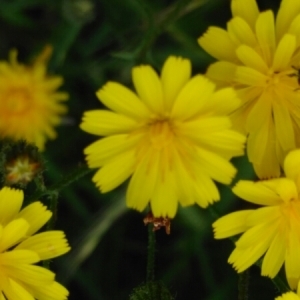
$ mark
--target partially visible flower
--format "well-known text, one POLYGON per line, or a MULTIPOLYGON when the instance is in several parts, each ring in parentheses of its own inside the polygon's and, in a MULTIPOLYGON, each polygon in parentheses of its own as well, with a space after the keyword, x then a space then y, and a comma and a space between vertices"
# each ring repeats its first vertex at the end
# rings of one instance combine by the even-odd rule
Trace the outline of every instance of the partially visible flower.
POLYGON ((233 17, 227 24, 227 31, 217 27, 210 27, 206 33, 198 40, 199 44, 210 54, 220 61, 210 65, 206 75, 222 86, 233 86, 237 91, 239 96, 242 100, 242 105, 232 115, 235 127, 249 135, 247 146, 248 155, 258 176, 262 178, 278 177, 285 156, 290 150, 300 147, 300 94, 298 81, 300 64, 300 1, 282 0, 276 19, 271 9, 260 13, 255 0, 232 0, 231 5, 233 17))
POLYGON ((300 297, 296 294, 292 292, 288 292, 276 298, 275 300, 300 300, 300 297))
POLYGON ((0 137, 16 140, 25 139, 27 142, 36 144, 39 149, 43 151, 45 142, 49 138, 54 139, 56 134, 53 127, 59 124, 61 119, 60 115, 66 112, 66 106, 60 103, 69 97, 66 93, 56 91, 62 85, 63 79, 59 76, 47 76, 47 63, 52 51, 51 47, 46 47, 39 57, 29 66, 22 65, 17 60, 17 53, 14 49, 10 53, 9 62, 4 61, 0 61, 0 137))
POLYGON ((70 250, 67 241, 63 232, 59 231, 51 231, 35 234, 50 218, 52 214, 48 209, 39 202, 34 202, 20 211, 23 201, 23 191, 17 190, 5 187, 0 190, 0 273, 1 277, 0 292, 0 299, 35 299, 42 300, 46 299, 59 300, 66 300, 69 293, 65 288, 55 281, 55 274, 41 266, 33 265, 43 260, 47 260, 62 255, 70 250))
POLYGON ((255 182, 249 181, 239 181, 233 189, 234 193, 241 198, 249 202, 264 206, 260 208, 245 210, 229 214, 217 220, 213 225, 216 239, 221 239, 243 233, 235 244, 235 248, 228 260, 238 272, 242 272, 255 263, 258 259, 264 255, 261 271, 262 275, 274 278, 284 263, 287 279, 292 289, 295 289, 300 278, 300 178, 300 150, 298 149, 290 152, 285 159, 284 164, 285 178, 272 179, 264 181, 255 182))
POLYGON ((20 184, 26 184, 32 180, 36 174, 40 169, 41 166, 40 163, 30 159, 28 155, 21 155, 23 156, 19 156, 12 160, 8 162, 5 166, 6 174, 5 178, 6 182, 7 185, 20 184))
POLYGON ((84 151, 87 156, 88 165, 92 168, 102 168, 94 175, 93 180, 102 192, 107 192, 117 187, 132 175, 126 195, 128 206, 141 211, 150 203, 154 217, 174 217, 177 211, 178 201, 183 206, 191 205, 195 203, 203 207, 220 199, 218 190, 213 180, 226 184, 230 183, 236 172, 236 168, 228 161, 234 156, 242 155, 245 137, 231 129, 231 121, 227 115, 239 106, 240 102, 231 88, 223 89, 215 93, 215 85, 203 76, 198 75, 191 78, 191 65, 189 60, 176 57, 169 57, 164 64, 160 78, 150 66, 144 65, 134 68, 132 74, 136 94, 117 82, 110 82, 97 92, 98 99, 113 111, 101 110, 88 111, 84 114, 81 129, 90 133, 105 137, 89 146, 84 151))

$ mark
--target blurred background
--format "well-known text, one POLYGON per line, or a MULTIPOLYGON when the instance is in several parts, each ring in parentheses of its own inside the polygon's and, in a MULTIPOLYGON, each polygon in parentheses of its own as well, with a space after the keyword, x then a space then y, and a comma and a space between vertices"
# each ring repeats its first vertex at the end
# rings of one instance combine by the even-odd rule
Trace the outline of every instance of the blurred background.
MULTIPOLYGON (((231 16, 229 0, 58 0, 51 1, 36 0, 0 0, 0 60, 6 60, 10 49, 17 48, 20 62, 29 62, 48 44, 53 45, 54 51, 48 72, 64 76, 63 90, 69 92, 68 113, 63 119, 62 125, 57 128, 58 138, 47 143, 43 155, 46 161, 45 182, 47 186, 60 182, 68 174, 84 163, 83 149, 98 138, 80 131, 78 126, 84 111, 102 107, 94 94, 107 80, 114 80, 131 87, 131 67, 141 63, 152 64, 159 72, 165 59, 171 54, 179 55, 191 59, 194 73, 204 73, 208 65, 215 60, 198 47, 197 38, 212 25, 224 27, 231 16)), ((124 198, 125 184, 111 193, 101 194, 90 180, 94 172, 90 173, 71 185, 64 188, 59 195, 58 209, 55 228, 65 231, 73 251, 51 263, 51 268, 57 272, 57 280, 68 287, 71 299, 106 300, 128 299, 133 289, 146 280, 147 230, 142 221, 145 215, 126 208, 124 198)), ((163 229, 157 232, 156 278, 164 282, 176 300, 207 300, 238 299, 238 285, 239 277, 226 261, 234 245, 230 240, 214 241, 210 224, 215 220, 210 211, 195 206, 179 210, 171 225, 171 234, 167 236, 163 229)), ((250 299, 261 300, 273 299, 277 292, 270 279, 260 277, 258 268, 254 266, 250 271, 250 299)), ((213 207, 222 215, 244 206, 232 194, 229 187, 220 186, 222 200, 213 207)), ((238 158, 233 161, 239 170, 236 180, 254 178, 253 171, 246 158, 238 158)), ((269 8, 278 9, 279 1, 271 0, 262 0, 257 2, 262 10, 269 8)), ((47 204, 48 198, 42 200, 47 204)))

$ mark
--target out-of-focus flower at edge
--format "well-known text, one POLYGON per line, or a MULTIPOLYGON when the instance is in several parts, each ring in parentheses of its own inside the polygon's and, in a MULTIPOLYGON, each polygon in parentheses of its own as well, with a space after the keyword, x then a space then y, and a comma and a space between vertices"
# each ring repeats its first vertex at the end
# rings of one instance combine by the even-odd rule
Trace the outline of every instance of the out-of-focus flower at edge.
POLYGON ((50 218, 52 214, 48 209, 39 202, 34 202, 29 205, 20 211, 23 201, 23 191, 5 187, 0 190, 0 272, 1 276, 0 291, 0 299, 7 299, 45 299, 62 300, 66 299, 69 293, 65 288, 55 281, 55 274, 49 270, 33 264, 59 256, 71 250, 62 231, 51 231, 35 234, 50 218))
POLYGON ((285 156, 290 150, 300 147, 300 94, 297 69, 300 68, 300 1, 288 0, 282 0, 277 16, 276 21, 271 10, 260 13, 255 0, 232 0, 231 5, 233 17, 227 24, 227 31, 217 27, 210 27, 206 33, 198 40, 199 44, 211 55, 220 61, 210 65, 206 75, 222 86, 233 86, 242 100, 242 105, 232 115, 235 128, 248 134, 247 150, 249 159, 252 163, 257 174, 261 178, 278 177, 285 156))
POLYGON ((300 297, 296 294, 292 292, 288 292, 276 298, 275 300, 300 300, 300 297))
POLYGON ((258 259, 264 255, 261 271, 262 275, 274 278, 284 263, 287 279, 291 288, 295 289, 300 278, 300 221, 300 150, 297 149, 290 152, 284 161, 285 178, 271 179, 257 182, 247 181, 239 181, 233 190, 236 195, 245 200, 252 203, 264 206, 260 208, 240 211, 229 214, 217 220, 213 225, 215 234, 215 238, 219 239, 228 237, 243 233, 235 244, 236 247, 230 256, 228 260, 238 272, 242 272, 255 263, 258 259))
POLYGON ((10 51, 9 61, 0 61, 0 137, 5 138, 10 138, 14 140, 18 140, 25 139, 27 142, 35 144, 40 150, 44 150, 44 144, 48 138, 53 139, 57 136, 53 128, 60 123, 60 115, 66 112, 66 106, 61 103, 69 98, 66 92, 58 92, 57 89, 62 85, 63 79, 59 76, 47 76, 47 63, 52 52, 52 48, 48 45, 43 52, 36 59, 33 64, 28 66, 21 64, 17 61, 17 50, 10 51))
POLYGON ((231 130, 231 121, 227 115, 239 106, 240 102, 233 89, 227 88, 215 92, 215 85, 203 76, 198 75, 191 78, 191 65, 189 60, 176 57, 169 57, 163 67, 161 77, 148 65, 144 65, 133 68, 132 76, 136 94, 117 82, 109 82, 101 89, 97 93, 99 100, 113 111, 101 110, 88 111, 84 114, 81 129, 87 132, 105 137, 89 146, 84 150, 90 168, 100 168, 94 176, 93 180, 102 192, 107 192, 115 188, 132 175, 127 191, 127 206, 142 211, 150 203, 154 217, 174 217, 177 210, 178 202, 183 206, 191 205, 196 203, 202 207, 220 199, 219 192, 213 180, 226 184, 230 183, 236 172, 234 166, 229 162, 230 158, 243 154, 245 137, 237 132, 231 130))

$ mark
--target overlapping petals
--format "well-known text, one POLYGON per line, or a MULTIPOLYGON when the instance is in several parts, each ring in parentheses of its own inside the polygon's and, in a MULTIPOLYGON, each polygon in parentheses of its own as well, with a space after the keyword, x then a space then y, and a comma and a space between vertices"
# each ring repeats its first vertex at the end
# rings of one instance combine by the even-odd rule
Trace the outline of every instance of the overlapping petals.
POLYGON ((234 86, 243 103, 232 115, 234 127, 248 135, 247 152, 257 174, 261 179, 279 176, 284 158, 289 151, 300 146, 299 134, 300 130, 300 97, 298 79, 298 69, 300 65, 300 7, 299 3, 289 0, 283 0, 276 18, 271 10, 263 12, 259 11, 255 0, 233 0, 231 5, 233 17, 227 24, 227 30, 211 27, 198 41, 202 47, 219 61, 211 65, 206 74, 222 87, 227 86, 234 86), (219 47, 220 41, 222 41, 222 47, 219 47))
POLYGON ((87 160, 90 167, 101 167, 92 179, 102 192, 107 192, 115 188, 130 177, 127 193, 127 205, 141 211, 150 203, 154 216, 163 216, 174 217, 179 203, 183 206, 191 205, 196 203, 203 207, 221 198, 213 180, 226 184, 230 183, 236 172, 235 168, 228 160, 235 156, 242 155, 245 137, 231 129, 231 122, 228 115, 238 107, 240 102, 232 88, 226 88, 215 92, 215 84, 201 75, 197 75, 191 78, 191 65, 189 60, 175 57, 171 57, 166 60, 160 78, 152 67, 144 65, 136 67, 131 71, 136 94, 118 83, 110 82, 97 92, 98 99, 113 111, 98 110, 85 112, 81 126, 84 131, 105 137, 89 146, 84 151, 87 156, 87 160))
POLYGON ((300 259, 299 255, 300 247, 300 180, 299 182, 300 170, 298 167, 300 163, 300 150, 296 149, 289 153, 284 162, 285 178, 281 178, 255 182, 249 181, 239 181, 232 191, 242 199, 254 204, 263 206, 259 208, 241 211, 232 213, 225 216, 216 221, 213 225, 215 234, 215 238, 225 238, 239 234, 243 235, 237 240, 235 248, 228 260, 238 272, 242 272, 255 263, 260 257, 264 256, 261 271, 262 275, 274 278, 284 263, 287 279, 292 289, 296 288, 300 277, 300 259))

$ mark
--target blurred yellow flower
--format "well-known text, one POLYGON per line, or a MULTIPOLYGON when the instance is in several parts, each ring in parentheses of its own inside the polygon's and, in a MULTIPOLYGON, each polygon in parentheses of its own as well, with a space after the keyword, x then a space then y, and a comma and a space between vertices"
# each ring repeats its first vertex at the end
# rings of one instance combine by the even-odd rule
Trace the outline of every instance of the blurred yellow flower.
POLYGON ((81 129, 90 133, 105 137, 85 149, 88 163, 91 168, 101 168, 92 179, 102 192, 107 192, 115 188, 132 175, 126 195, 127 206, 142 211, 150 201, 153 217, 174 217, 177 210, 178 202, 183 206, 191 205, 196 203, 202 207, 220 199, 219 192, 213 180, 226 184, 230 183, 236 172, 236 168, 228 161, 231 157, 243 154, 245 137, 231 129, 231 121, 227 115, 239 106, 240 102, 233 89, 228 88, 215 92, 215 85, 203 76, 198 75, 191 78, 191 65, 189 60, 176 57, 169 57, 164 64, 160 78, 150 66, 144 65, 133 68, 132 76, 136 94, 117 82, 109 82, 101 89, 97 93, 99 100, 113 111, 101 110, 88 111, 84 114, 81 129))
POLYGON ((44 144, 48 138, 54 139, 56 135, 53 127, 60 123, 60 115, 66 112, 66 107, 60 103, 67 99, 68 95, 63 92, 57 92, 63 81, 61 77, 57 76, 47 76, 47 63, 52 51, 52 47, 46 47, 37 59, 29 66, 22 65, 17 60, 17 53, 14 49, 10 53, 10 57, 9 62, 4 61, 0 61, 0 137, 5 138, 9 138, 15 140, 19 140, 23 139, 30 143, 34 143, 40 150, 44 150, 44 144))
POLYGON ((275 300, 300 300, 300 297, 296 294, 292 292, 288 292, 284 294, 283 295, 276 298, 275 300))
POLYGON ((220 61, 210 65, 206 75, 222 86, 233 86, 237 91, 239 96, 242 100, 242 105, 232 115, 235 128, 248 134, 247 152, 257 174, 261 178, 278 177, 285 156, 290 150, 300 147, 300 91, 298 81, 298 68, 300 68, 300 1, 282 0, 276 20, 271 9, 260 13, 255 0, 232 0, 231 5, 233 17, 227 24, 227 31, 217 27, 210 27, 206 33, 198 40, 199 44, 210 54, 220 61))
POLYGON ((55 281, 55 274, 44 268, 33 264, 59 256, 69 251, 70 248, 63 232, 59 231, 49 231, 42 233, 35 234, 50 218, 52 214, 48 209, 39 202, 34 202, 20 211, 23 200, 23 191, 5 187, 0 190, 0 274, 1 278, 0 285, 0 299, 43 299, 62 300, 66 299, 69 293, 65 288, 55 281))
POLYGON ((300 278, 300 187, 300 149, 290 151, 284 162, 284 169, 286 177, 255 182, 249 181, 239 181, 233 189, 234 193, 241 198, 251 203, 264 206, 261 208, 245 210, 229 214, 217 220, 213 225, 216 239, 226 238, 232 236, 243 233, 239 239, 235 244, 236 247, 230 256, 229 261, 238 272, 242 272, 253 264, 264 255, 261 272, 263 276, 268 276, 274 279, 284 262, 287 279, 291 287, 295 289, 300 278))

